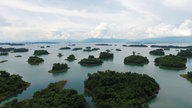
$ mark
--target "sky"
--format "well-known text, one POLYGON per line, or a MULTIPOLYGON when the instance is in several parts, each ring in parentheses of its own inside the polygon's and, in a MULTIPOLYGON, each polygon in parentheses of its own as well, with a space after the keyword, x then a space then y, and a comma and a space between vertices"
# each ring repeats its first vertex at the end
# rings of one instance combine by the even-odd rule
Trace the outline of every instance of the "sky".
POLYGON ((0 0, 0 41, 26 41, 49 40, 65 40, 63 39, 81 40, 89 38, 109 38, 132 39, 139 39, 159 37, 174 36, 192 36, 192 13, 191 9, 192 5, 192 0, 0 0))

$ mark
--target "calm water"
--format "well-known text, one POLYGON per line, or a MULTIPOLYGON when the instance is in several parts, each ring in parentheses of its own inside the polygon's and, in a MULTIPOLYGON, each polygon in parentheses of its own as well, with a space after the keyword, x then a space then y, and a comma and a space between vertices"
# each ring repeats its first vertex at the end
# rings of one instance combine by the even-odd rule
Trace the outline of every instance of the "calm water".
MULTIPOLYGON (((5 70, 13 74, 18 74, 22 76, 24 80, 31 83, 31 86, 24 91, 20 94, 15 97, 19 100, 27 99, 32 97, 34 92, 42 89, 46 87, 49 83, 58 81, 63 80, 67 80, 68 82, 64 88, 72 88, 77 90, 80 94, 84 94, 84 87, 83 83, 86 78, 88 73, 93 73, 98 71, 111 70, 122 72, 130 71, 140 73, 144 73, 156 79, 159 84, 161 88, 156 98, 150 102, 150 107, 153 108, 192 108, 192 92, 191 94, 192 88, 192 83, 183 78, 178 75, 183 74, 191 70, 192 64, 192 59, 188 59, 187 66, 187 70, 168 70, 160 69, 154 65, 154 59, 158 56, 149 55, 149 51, 156 48, 139 48, 123 47, 119 44, 111 46, 94 46, 94 44, 75 44, 78 46, 70 46, 73 47, 81 47, 85 48, 87 46, 98 47, 102 50, 91 52, 83 52, 82 50, 78 51, 64 50, 59 50, 60 46, 61 47, 67 46, 67 44, 54 44, 49 48, 43 48, 48 51, 52 54, 41 56, 45 61, 44 63, 37 66, 32 66, 27 63, 27 59, 33 54, 34 50, 39 49, 43 49, 39 47, 47 45, 34 44, 36 45, 30 45, 22 46, 30 49, 29 52, 23 53, 10 53, 9 56, 0 56, 0 60, 8 60, 8 62, 2 63, 0 65, 0 70, 5 70), (99 56, 100 51, 104 51, 109 48, 114 54, 114 59, 112 60, 104 61, 103 65, 91 67, 81 66, 77 63, 83 58, 87 58, 89 54, 90 55, 99 56), (124 57, 131 55, 133 51, 142 55, 147 56, 150 62, 149 64, 142 66, 134 66, 124 65, 123 62, 124 57), (53 63, 57 63, 58 62, 63 63, 67 63, 70 68, 67 72, 63 73, 53 74, 47 72, 52 68, 53 63), (64 60, 69 54, 73 54, 77 57, 77 61, 69 62, 64 60), (64 56, 60 58, 56 55, 61 52, 64 56), (115 51, 116 47, 122 49, 122 51, 115 51), (19 58, 14 57, 16 55, 23 55, 19 58)), ((89 107, 94 107, 90 97, 85 96, 89 107)), ((177 53, 176 49, 172 49, 169 51, 165 51, 166 54, 175 54, 177 53)), ((9 46, 2 46, 5 47, 11 47, 9 46)), ((5 100, 1 105, 6 102, 5 100)), ((7 100, 10 101, 11 99, 7 100)))

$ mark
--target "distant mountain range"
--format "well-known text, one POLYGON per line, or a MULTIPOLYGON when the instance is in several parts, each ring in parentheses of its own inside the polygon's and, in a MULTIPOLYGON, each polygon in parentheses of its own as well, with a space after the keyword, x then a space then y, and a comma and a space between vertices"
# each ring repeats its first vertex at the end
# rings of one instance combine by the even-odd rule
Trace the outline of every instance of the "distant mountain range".
POLYGON ((48 40, 44 41, 28 42, 17 42, 13 43, 15 42, 8 43, 10 42, 4 43, 0 43, 0 45, 10 45, 14 46, 14 45, 31 44, 48 44, 65 43, 122 43, 139 44, 150 44, 167 43, 192 43, 192 36, 176 36, 178 37, 174 36, 171 36, 167 37, 151 38, 149 38, 137 40, 122 39, 114 38, 90 38, 83 40, 48 40))
POLYGON ((113 43, 122 42, 139 44, 149 44, 164 43, 192 43, 192 36, 185 36, 187 37, 182 36, 178 37, 180 36, 175 37, 177 36, 172 36, 168 37, 163 37, 155 38, 151 38, 136 40, 120 39, 114 39, 114 38, 112 39, 108 38, 110 39, 102 38, 90 38, 82 41, 80 42, 91 43, 113 43))

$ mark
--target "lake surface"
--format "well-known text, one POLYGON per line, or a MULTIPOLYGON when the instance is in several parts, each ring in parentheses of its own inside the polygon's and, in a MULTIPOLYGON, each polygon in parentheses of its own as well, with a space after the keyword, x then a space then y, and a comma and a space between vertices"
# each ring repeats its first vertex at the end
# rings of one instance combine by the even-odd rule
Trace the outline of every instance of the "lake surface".
MULTIPOLYGON (((67 44, 51 44, 49 48, 40 48, 40 46, 46 46, 46 44, 31 44, 33 45, 17 46, 16 48, 22 47, 29 48, 29 52, 19 53, 11 53, 7 56, 0 56, 0 60, 8 60, 8 62, 2 63, 0 65, 0 70, 5 70, 12 74, 18 74, 22 76, 24 80, 31 83, 31 86, 24 91, 20 94, 15 97, 19 100, 22 100, 32 98, 34 92, 42 89, 47 87, 49 83, 58 81, 62 80, 66 80, 68 81, 65 88, 69 88, 76 89, 80 94, 84 94, 84 81, 87 77, 87 73, 94 73, 98 71, 110 70, 114 70, 120 72, 125 72, 129 71, 143 74, 143 73, 148 75, 154 78, 159 84, 161 88, 157 97, 150 102, 150 108, 192 108, 192 92, 191 94, 192 88, 192 83, 178 75, 186 73, 192 70, 192 59, 188 59, 187 64, 187 69, 183 70, 171 70, 161 69, 153 64, 154 59, 159 56, 155 56, 149 55, 149 51, 157 48, 146 47, 148 48, 122 47, 122 44, 113 44, 113 46, 96 46, 93 44, 76 44, 76 46, 69 46, 72 48, 76 47, 80 47, 84 48, 88 46, 95 47, 99 47, 101 50, 90 52, 84 52, 81 50, 77 51, 65 50, 59 50, 59 48, 67 46, 67 44), (82 66, 77 63, 83 58, 87 58, 89 54, 90 55, 95 55, 93 56, 98 57, 100 52, 105 50, 110 49, 112 53, 114 53, 114 60, 105 60, 101 66, 82 66), (134 51, 141 54, 139 55, 147 56, 150 62, 149 64, 142 66, 138 66, 124 65, 123 61, 126 56, 132 55, 133 50, 134 51), (28 58, 33 55, 34 50, 38 49, 43 49, 47 50, 51 54, 47 55, 41 56, 45 61, 45 62, 39 65, 31 65, 26 62, 28 58), (48 72, 52 67, 53 63, 59 63, 57 62, 63 63, 67 63, 70 68, 67 72, 54 74, 48 72), (65 60, 70 54, 74 54, 78 60, 72 61, 74 62, 69 62, 65 60), (64 56, 60 58, 56 56, 61 52, 64 56), (22 58, 16 58, 15 55, 22 55, 22 58), (122 51, 115 51, 116 48, 122 49, 122 51)), ((88 104, 90 108, 94 107, 92 100, 91 102, 91 97, 85 96, 88 104)), ((177 54, 177 49, 171 49, 164 52, 167 54, 177 54)), ((14 98, 12 98, 6 101, 5 101, 0 104, 1 105, 8 101, 14 98)), ((12 47, 10 46, 0 46, 3 47, 12 47)))

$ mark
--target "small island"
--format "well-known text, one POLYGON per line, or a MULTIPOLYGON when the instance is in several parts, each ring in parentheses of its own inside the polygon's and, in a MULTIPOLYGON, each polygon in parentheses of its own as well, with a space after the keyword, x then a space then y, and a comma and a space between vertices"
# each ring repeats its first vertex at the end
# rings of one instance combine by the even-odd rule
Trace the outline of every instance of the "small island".
POLYGON ((22 55, 17 55, 14 57, 18 58, 22 57, 22 55))
POLYGON ((38 56, 44 55, 48 55, 49 54, 47 50, 35 50, 33 55, 38 56))
POLYGON ((92 96, 94 103, 95 101, 95 106, 98 108, 148 108, 148 102, 157 95, 160 88, 159 84, 152 78, 145 74, 141 74, 128 72, 119 72, 108 70, 106 71, 98 71, 97 73, 89 74, 88 75, 88 79, 86 79, 84 83, 85 87, 85 91, 87 94, 92 96))
POLYGON ((84 48, 73 48, 72 51, 82 50, 84 48))
POLYGON ((186 50, 180 50, 177 54, 178 56, 187 57, 192 57, 192 50, 188 49, 186 50))
POLYGON ((62 53, 58 53, 57 57, 58 56, 60 58, 63 56, 62 53))
POLYGON ((3 63, 9 61, 7 60, 1 60, 0 63, 3 63))
POLYGON ((107 52, 100 52, 99 58, 102 59, 113 59, 114 55, 115 54, 105 51, 107 52))
POLYGON ((149 54, 154 55, 161 56, 165 55, 165 53, 163 49, 157 49, 150 51, 149 54))
POLYGON ((44 62, 45 61, 41 58, 36 56, 30 56, 28 59, 28 63, 32 65, 37 65, 44 62))
POLYGON ((70 50, 72 48, 68 47, 63 47, 58 50, 70 50))
POLYGON ((185 64, 187 61, 187 59, 183 57, 173 55, 169 54, 171 55, 167 55, 163 57, 156 58, 155 61, 155 65, 159 66, 160 68, 175 69, 186 69, 186 65, 185 64))
MULTIPOLYGON (((131 65, 142 65, 150 63, 149 62, 148 58, 140 55, 136 55, 134 54, 130 56, 124 58, 124 64, 131 65)), ((134 53, 135 53, 135 52, 134 51, 134 53)))
POLYGON ((91 55, 87 58, 83 58, 85 59, 80 60, 79 64, 82 65, 89 66, 102 65, 103 61, 99 58, 95 58, 93 55, 91 55))
POLYGON ((50 73, 64 72, 68 70, 69 68, 67 64, 65 63, 66 64, 62 63, 54 63, 52 67, 52 70, 47 71, 50 73))
POLYGON ((120 49, 114 49, 117 51, 123 51, 120 49))
POLYGON ((188 74, 181 74, 180 76, 187 79, 187 80, 192 81, 192 71, 188 72, 186 73, 188 74))
POLYGON ((69 89, 63 88, 64 86, 67 82, 66 80, 64 80, 54 83, 50 83, 47 88, 43 89, 39 91, 35 92, 32 99, 27 99, 19 102, 17 99, 12 100, 12 101, 5 104, 2 108, 87 108, 87 105, 84 96, 79 94, 78 93, 77 91, 73 89, 69 89))
POLYGON ((0 71, 0 102, 9 98, 18 94, 19 93, 20 93, 24 90, 30 86, 30 83, 23 81, 21 76, 17 75, 10 75, 8 72, 4 71, 0 71))
POLYGON ((68 56, 67 59, 64 60, 72 61, 76 60, 75 56, 72 54, 68 56))

